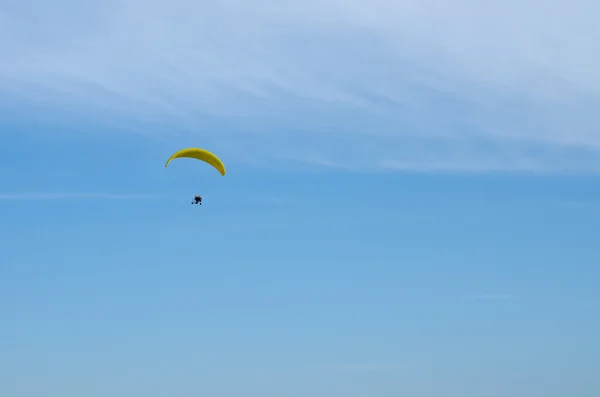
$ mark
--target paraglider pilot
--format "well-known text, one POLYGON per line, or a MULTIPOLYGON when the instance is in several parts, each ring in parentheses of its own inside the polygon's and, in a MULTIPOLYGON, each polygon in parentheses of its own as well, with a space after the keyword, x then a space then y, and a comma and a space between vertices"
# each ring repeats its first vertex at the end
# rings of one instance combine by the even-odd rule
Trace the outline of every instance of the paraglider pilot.
POLYGON ((202 197, 199 195, 195 195, 194 200, 191 204, 203 205, 202 204, 202 197))

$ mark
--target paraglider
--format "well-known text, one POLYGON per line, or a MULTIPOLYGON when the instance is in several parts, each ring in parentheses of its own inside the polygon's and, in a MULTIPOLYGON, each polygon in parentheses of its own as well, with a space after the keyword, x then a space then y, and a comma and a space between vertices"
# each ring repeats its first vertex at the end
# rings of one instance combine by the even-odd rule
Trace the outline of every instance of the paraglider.
MULTIPOLYGON (((198 148, 186 148, 175 153, 166 161, 165 169, 173 159, 182 158, 190 158, 199 160, 204 162, 210 165, 214 168, 223 176, 227 173, 224 165, 220 159, 214 154, 204 149, 198 148)), ((194 205, 202 205, 202 197, 199 195, 195 195, 194 200, 191 204, 194 205)))
POLYGON ((221 160, 214 154, 204 149, 198 148, 187 148, 174 153, 167 161, 164 167, 167 167, 172 160, 178 158, 191 158, 203 161, 214 167, 223 177, 226 173, 225 167, 221 160))
POLYGON ((199 195, 195 195, 194 200, 191 204, 194 205, 194 204, 198 205, 202 205, 202 197, 199 195))

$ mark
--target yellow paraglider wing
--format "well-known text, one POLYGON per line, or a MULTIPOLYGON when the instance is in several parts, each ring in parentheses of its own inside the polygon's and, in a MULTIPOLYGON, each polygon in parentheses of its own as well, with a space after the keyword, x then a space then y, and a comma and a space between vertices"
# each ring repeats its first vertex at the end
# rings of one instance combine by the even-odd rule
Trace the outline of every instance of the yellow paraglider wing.
POLYGON ((219 171, 223 177, 226 173, 225 167, 221 160, 214 154, 204 149, 198 148, 186 148, 175 153, 170 157, 165 165, 166 168, 170 162, 174 159, 179 158, 191 158, 203 161, 207 163, 212 166, 219 171))

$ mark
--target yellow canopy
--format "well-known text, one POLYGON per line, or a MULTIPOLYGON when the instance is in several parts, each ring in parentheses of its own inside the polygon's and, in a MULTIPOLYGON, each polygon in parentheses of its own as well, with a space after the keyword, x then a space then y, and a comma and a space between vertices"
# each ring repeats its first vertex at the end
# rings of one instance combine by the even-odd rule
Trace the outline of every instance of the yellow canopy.
POLYGON ((191 158, 203 161, 214 167, 223 177, 226 173, 225 166, 219 158, 214 154, 204 149, 198 148, 186 148, 175 153, 169 158, 165 165, 166 168, 170 162, 174 159, 179 158, 191 158))

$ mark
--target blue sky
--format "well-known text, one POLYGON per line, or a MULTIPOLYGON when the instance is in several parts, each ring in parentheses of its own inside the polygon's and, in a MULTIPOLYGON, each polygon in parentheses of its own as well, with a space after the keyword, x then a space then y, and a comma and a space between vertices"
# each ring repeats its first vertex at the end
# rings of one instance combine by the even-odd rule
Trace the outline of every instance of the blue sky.
POLYGON ((59 0, 52 3, 4 1, 0 8, 0 346, 0 395, 8 397, 148 396, 483 397, 592 397, 600 394, 600 305, 597 226, 600 222, 600 121, 596 113, 600 91, 598 4, 577 0, 561 5, 538 0, 494 2, 468 0, 403 2, 371 0, 280 2, 122 1, 82 2, 59 0), (170 153, 187 146, 202 146, 219 154, 229 170, 226 178, 199 162, 179 160, 164 168, 170 153), (195 192, 205 196, 202 208, 188 204, 195 192))

